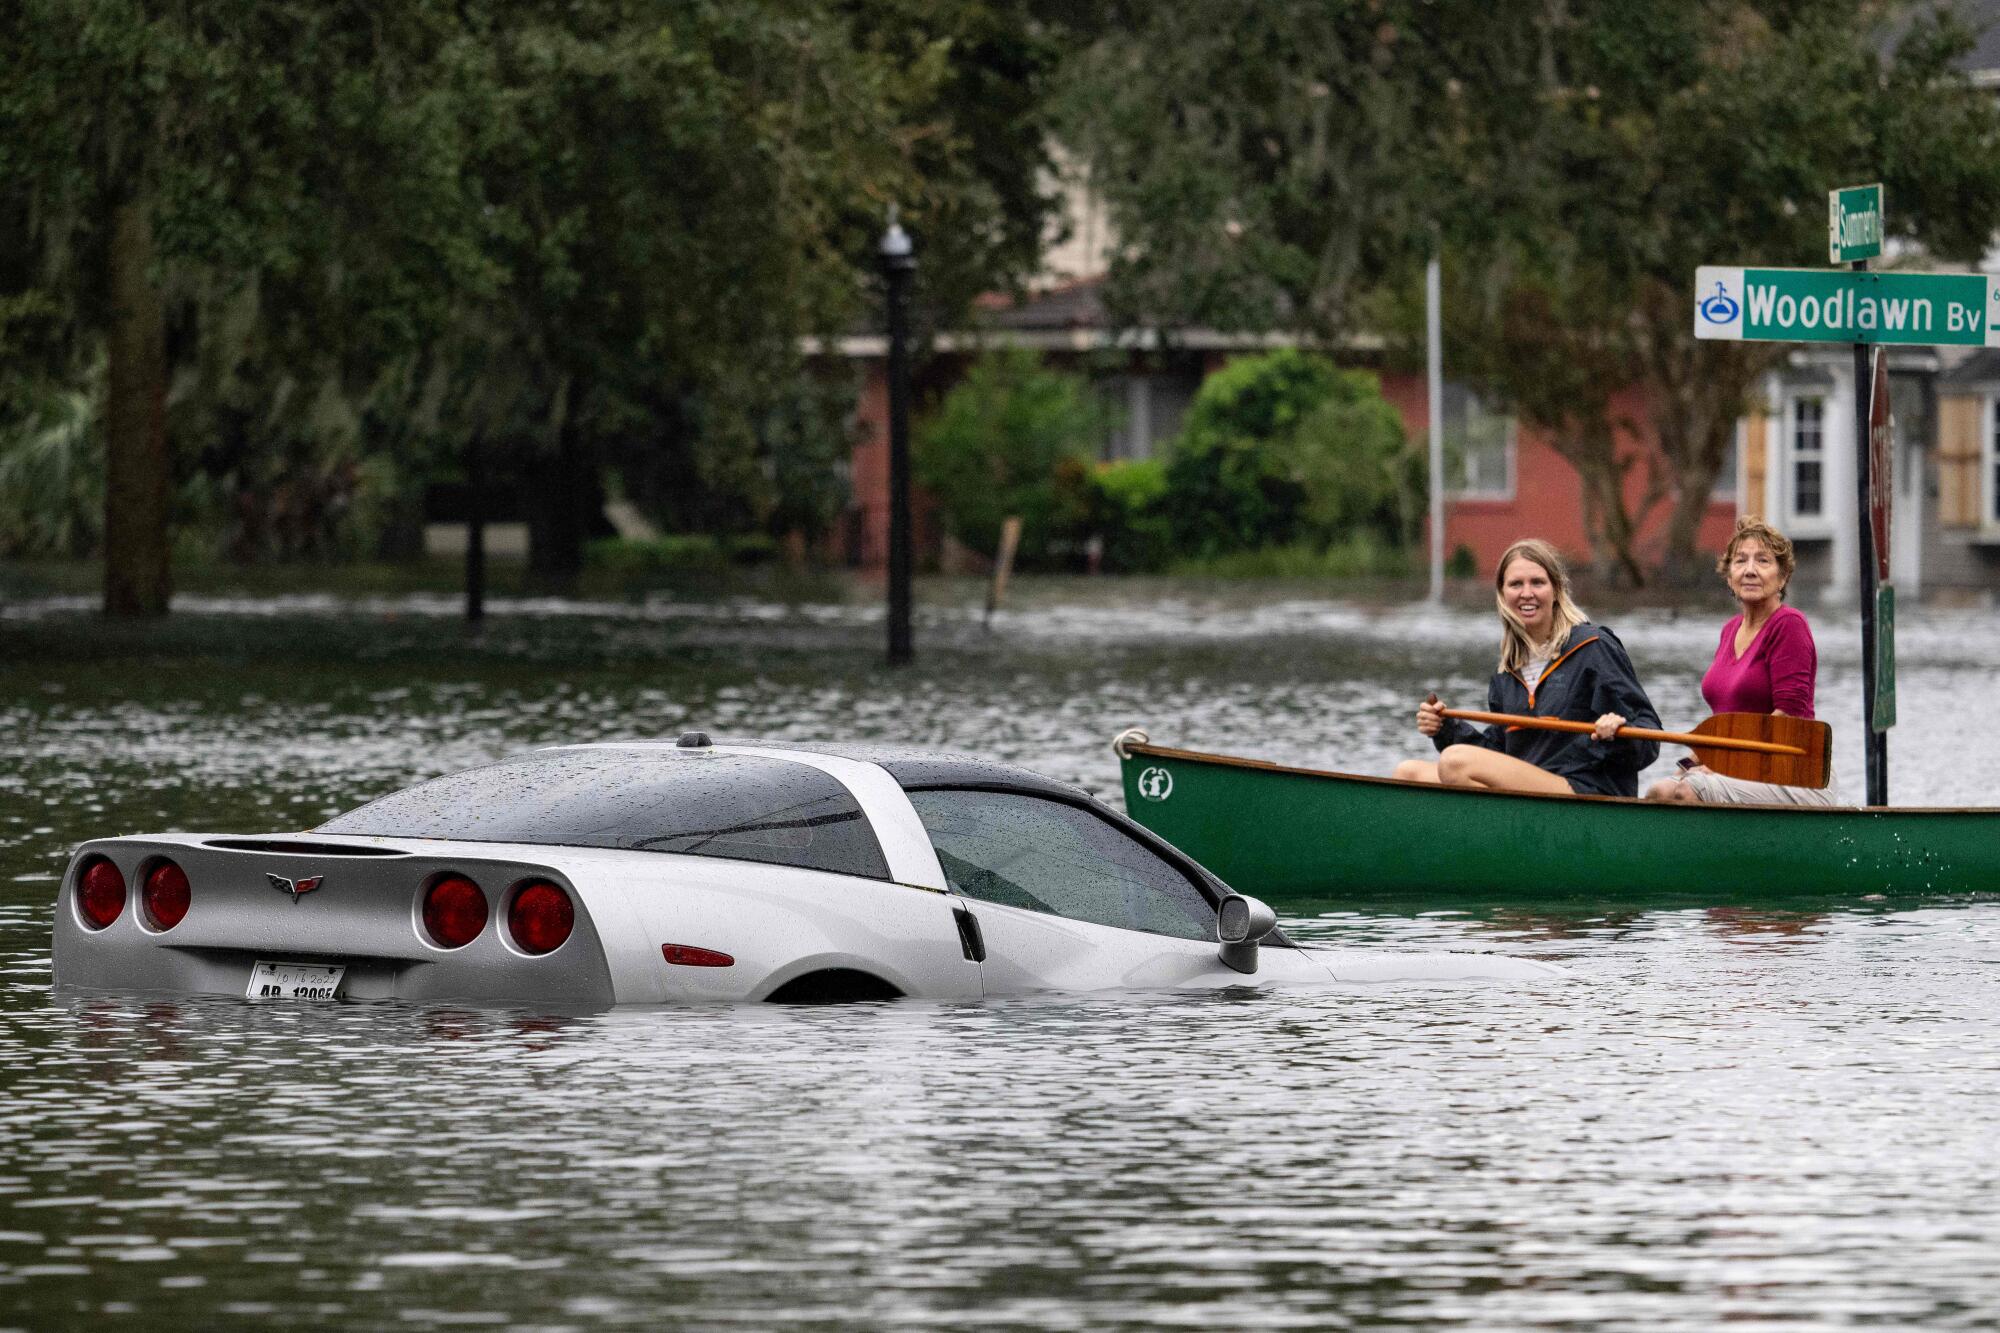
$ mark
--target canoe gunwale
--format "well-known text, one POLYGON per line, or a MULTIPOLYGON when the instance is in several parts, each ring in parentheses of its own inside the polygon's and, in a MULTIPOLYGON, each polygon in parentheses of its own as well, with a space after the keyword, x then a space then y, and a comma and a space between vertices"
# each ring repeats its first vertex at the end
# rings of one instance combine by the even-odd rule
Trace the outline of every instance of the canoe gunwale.
MULTIPOLYGON (((1638 797, 1500 791, 1407 781, 1394 778, 1282 764, 1265 760, 1185 749, 1132 740, 1123 743, 1126 754, 1324 779, 1422 790, 1434 794, 1473 798, 1508 797, 1521 800, 1654 807, 1682 804, 1646 800, 1638 797)), ((1698 808, 1705 811, 1741 810, 1764 813, 1779 811, 1803 815, 1885 815, 1908 814, 1933 815, 2000 815, 2000 807, 1797 806, 1784 804, 1698 803, 1698 808)))

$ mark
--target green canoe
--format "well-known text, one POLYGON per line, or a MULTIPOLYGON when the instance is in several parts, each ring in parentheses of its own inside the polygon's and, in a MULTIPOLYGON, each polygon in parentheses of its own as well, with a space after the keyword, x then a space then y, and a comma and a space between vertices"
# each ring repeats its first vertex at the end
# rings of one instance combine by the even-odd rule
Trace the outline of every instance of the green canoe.
POLYGON ((1118 743, 1127 810, 1134 818, 1207 866, 1232 887, 1285 907, 1313 903, 1446 905, 1474 901, 1641 903, 1675 902, 1791 904, 2000 891, 2000 809, 1813 808, 1671 804, 1623 798, 1494 793, 1302 768, 1154 745, 1125 734, 1118 743))

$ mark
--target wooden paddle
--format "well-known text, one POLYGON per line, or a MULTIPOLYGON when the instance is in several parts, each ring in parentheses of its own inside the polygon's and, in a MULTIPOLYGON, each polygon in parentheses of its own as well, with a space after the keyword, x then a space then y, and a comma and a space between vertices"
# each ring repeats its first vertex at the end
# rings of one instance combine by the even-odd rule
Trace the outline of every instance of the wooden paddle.
MULTIPOLYGON (((1668 742, 1689 746, 1699 761, 1715 773, 1736 778, 1784 785, 1825 788, 1830 780, 1830 726, 1824 722, 1776 714, 1726 713, 1715 715, 1698 724, 1692 734, 1628 726, 1619 728, 1617 737, 1668 742)), ((1583 734, 1595 730, 1590 722, 1445 708, 1442 715, 1464 721, 1583 734)))

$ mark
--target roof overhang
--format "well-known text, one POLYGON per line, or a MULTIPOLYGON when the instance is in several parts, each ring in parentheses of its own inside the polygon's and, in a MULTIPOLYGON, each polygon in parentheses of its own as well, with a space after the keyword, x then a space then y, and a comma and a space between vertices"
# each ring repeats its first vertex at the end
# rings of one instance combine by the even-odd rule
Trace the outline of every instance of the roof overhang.
MULTIPOLYGON (((1263 351, 1326 345, 1319 340, 1293 331, 1229 332, 1207 329, 1176 330, 1166 333, 1153 329, 1123 330, 1077 328, 1045 330, 964 330, 940 332, 930 340, 929 351, 938 354, 972 353, 995 348, 1023 348, 1036 351, 1081 353, 1108 350, 1139 352, 1174 350, 1202 352, 1263 351)), ((807 356, 832 356, 851 360, 886 359, 889 341, 885 335, 868 333, 826 339, 815 337, 800 339, 800 352, 807 356)), ((1364 332, 1339 341, 1338 349, 1355 352, 1382 352, 1387 346, 1385 338, 1364 332)))

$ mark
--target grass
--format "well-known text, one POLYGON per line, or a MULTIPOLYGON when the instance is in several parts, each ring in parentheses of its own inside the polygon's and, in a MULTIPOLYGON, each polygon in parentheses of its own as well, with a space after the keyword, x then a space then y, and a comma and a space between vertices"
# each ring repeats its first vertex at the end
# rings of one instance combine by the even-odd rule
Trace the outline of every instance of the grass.
POLYGON ((1168 572, 1174 577, 1228 579, 1303 579, 1372 580, 1413 577, 1419 553, 1386 546, 1371 538, 1359 535, 1325 549, 1309 545, 1283 546, 1175 562, 1168 572))
MULTIPOLYGON (((523 560, 488 558, 485 589, 491 598, 570 595, 583 600, 634 600, 655 592, 694 599, 746 596, 783 602, 846 601, 847 571, 835 569, 792 570, 781 565, 649 570, 641 578, 624 569, 587 569, 569 593, 531 575, 523 560)), ((430 557, 410 562, 239 564, 225 562, 176 560, 172 571, 176 594, 258 597, 310 594, 356 597, 428 594, 462 595, 465 585, 464 561, 457 557, 430 557)), ((101 564, 96 561, 0 561, 0 599, 71 595, 96 597, 101 591, 101 564)))

